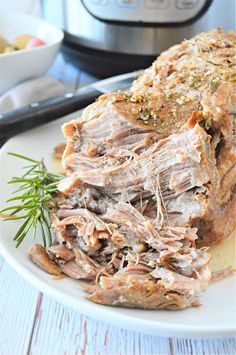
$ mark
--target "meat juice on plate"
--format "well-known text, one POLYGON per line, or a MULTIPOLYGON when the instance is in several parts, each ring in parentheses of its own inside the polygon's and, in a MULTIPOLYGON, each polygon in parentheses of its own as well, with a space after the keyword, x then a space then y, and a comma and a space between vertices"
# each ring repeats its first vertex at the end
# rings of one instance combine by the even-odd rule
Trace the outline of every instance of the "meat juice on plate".
POLYGON ((236 268, 236 231, 234 231, 226 240, 220 243, 210 247, 209 252, 211 256, 210 267, 213 272, 229 268, 229 267, 236 268))

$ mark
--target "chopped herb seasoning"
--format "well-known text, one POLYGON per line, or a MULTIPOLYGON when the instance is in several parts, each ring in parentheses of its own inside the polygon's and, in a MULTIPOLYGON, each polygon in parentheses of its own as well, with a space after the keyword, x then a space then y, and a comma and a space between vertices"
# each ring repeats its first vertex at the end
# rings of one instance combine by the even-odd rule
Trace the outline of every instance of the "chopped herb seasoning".
POLYGON ((230 76, 230 77, 229 81, 232 82, 236 82, 236 72, 233 72, 230 76))
POLYGON ((210 90, 213 92, 217 89, 220 83, 219 79, 212 79, 210 82, 210 90))
POLYGON ((208 117, 206 114, 202 113, 203 114, 199 116, 198 120, 198 124, 203 128, 206 130, 209 130, 212 124, 212 118, 209 114, 208 117))
POLYGON ((201 86, 201 80, 200 76, 196 75, 192 77, 191 78, 189 85, 191 88, 199 88, 197 87, 201 86))
POLYGON ((139 102, 143 102, 144 100, 144 96, 138 93, 135 93, 131 95, 129 99, 130 99, 130 102, 135 103, 139 102))
POLYGON ((138 116, 137 115, 137 119, 139 119, 145 122, 149 120, 149 118, 152 118, 151 111, 149 109, 145 109, 147 110, 140 112, 138 116))
POLYGON ((206 62, 215 66, 223 66, 221 64, 212 62, 213 61, 207 60, 206 61, 206 62))
POLYGON ((167 98, 169 99, 173 98, 177 96, 177 93, 172 91, 169 91, 166 95, 167 98))

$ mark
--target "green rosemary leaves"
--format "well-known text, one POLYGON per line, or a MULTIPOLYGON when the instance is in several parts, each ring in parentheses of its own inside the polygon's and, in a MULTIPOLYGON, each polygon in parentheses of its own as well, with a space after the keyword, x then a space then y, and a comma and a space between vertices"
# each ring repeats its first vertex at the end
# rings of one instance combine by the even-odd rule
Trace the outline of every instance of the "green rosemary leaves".
POLYGON ((11 206, 5 208, 0 211, 1 213, 10 211, 9 217, 5 218, 5 220, 23 220, 23 222, 16 234, 14 238, 17 247, 19 246, 31 229, 33 229, 33 237, 35 238, 38 224, 39 226, 44 246, 52 244, 52 238, 50 228, 50 208, 53 204, 53 197, 57 189, 58 182, 65 177, 62 175, 54 174, 47 171, 43 161, 39 161, 14 153, 7 153, 10 155, 24 160, 28 162, 27 166, 24 166, 25 173, 20 177, 13 177, 7 184, 17 184, 18 186, 16 190, 11 193, 15 196, 5 202, 11 203, 11 206))

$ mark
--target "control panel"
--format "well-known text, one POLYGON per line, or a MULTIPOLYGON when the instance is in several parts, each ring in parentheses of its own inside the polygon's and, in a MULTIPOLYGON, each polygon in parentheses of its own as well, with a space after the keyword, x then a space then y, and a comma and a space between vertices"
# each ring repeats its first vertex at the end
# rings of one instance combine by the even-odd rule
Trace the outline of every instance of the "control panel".
POLYGON ((100 20, 108 21, 135 22, 163 24, 168 23, 181 23, 190 20, 199 14, 204 8, 209 1, 210 0, 82 0, 83 4, 89 13, 100 20))

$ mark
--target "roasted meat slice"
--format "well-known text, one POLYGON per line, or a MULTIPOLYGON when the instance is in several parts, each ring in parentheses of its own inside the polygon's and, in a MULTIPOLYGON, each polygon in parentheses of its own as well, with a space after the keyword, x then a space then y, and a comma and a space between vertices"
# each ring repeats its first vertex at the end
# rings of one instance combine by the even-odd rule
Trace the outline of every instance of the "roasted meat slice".
MULTIPOLYGON (((89 294, 87 298, 97 303, 110 305, 150 309, 183 309, 192 306, 198 306, 199 302, 198 297, 204 286, 201 279, 190 278, 176 273, 167 269, 163 268, 158 269, 151 272, 149 268, 139 265, 129 264, 127 267, 118 272, 112 277, 101 277, 98 285, 85 287, 85 289, 89 294)), ((209 277, 205 279, 206 285, 209 280, 209 277)))

